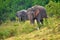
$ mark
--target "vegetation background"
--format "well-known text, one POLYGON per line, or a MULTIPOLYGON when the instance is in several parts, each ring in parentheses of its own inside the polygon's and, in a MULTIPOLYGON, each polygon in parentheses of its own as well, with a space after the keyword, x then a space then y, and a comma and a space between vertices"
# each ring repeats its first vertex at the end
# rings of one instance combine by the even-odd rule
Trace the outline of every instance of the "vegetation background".
POLYGON ((60 0, 0 0, 0 40, 60 40, 60 0), (29 21, 26 21, 25 23, 17 21, 16 20, 16 12, 23 9, 27 9, 35 5, 40 5, 45 7, 46 8, 46 12, 47 12, 49 18, 48 19, 48 25, 47 23, 46 25, 44 21, 44 26, 42 26, 40 30, 35 30, 35 28, 37 25, 35 22, 35 26, 31 26, 31 24, 29 24, 29 21), (11 38, 10 39, 10 37, 11 37, 11 38))

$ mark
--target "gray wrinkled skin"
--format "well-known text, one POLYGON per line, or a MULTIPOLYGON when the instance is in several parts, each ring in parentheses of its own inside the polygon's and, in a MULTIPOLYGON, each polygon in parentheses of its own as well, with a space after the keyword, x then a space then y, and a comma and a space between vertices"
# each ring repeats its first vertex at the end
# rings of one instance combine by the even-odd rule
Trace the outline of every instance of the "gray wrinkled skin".
POLYGON ((45 8, 42 6, 36 5, 30 8, 28 8, 27 12, 29 20, 30 20, 31 24, 34 24, 34 20, 36 20, 38 25, 39 25, 40 21, 42 25, 43 23, 43 18, 47 18, 47 16, 45 8))
POLYGON ((27 10, 19 10, 21 11, 17 11, 16 15, 19 19, 19 21, 26 21, 27 19, 27 10))

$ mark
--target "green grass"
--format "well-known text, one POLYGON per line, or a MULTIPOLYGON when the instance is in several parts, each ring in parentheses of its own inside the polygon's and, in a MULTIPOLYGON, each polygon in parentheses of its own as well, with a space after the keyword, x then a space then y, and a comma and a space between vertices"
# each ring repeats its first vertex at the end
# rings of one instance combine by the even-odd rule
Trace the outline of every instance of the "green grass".
POLYGON ((2 24, 1 26, 0 24, 0 40, 59 40, 60 38, 60 33, 59 35, 60 31, 60 20, 55 18, 55 17, 51 18, 48 18, 48 24, 45 23, 45 21, 44 21, 44 25, 39 29, 41 30, 36 30, 37 24, 35 22, 35 25, 31 25, 29 21, 24 22, 26 23, 21 23, 17 21, 15 22, 7 21, 7 22, 2 24), (11 38, 10 39, 10 37, 11 37, 11 38))

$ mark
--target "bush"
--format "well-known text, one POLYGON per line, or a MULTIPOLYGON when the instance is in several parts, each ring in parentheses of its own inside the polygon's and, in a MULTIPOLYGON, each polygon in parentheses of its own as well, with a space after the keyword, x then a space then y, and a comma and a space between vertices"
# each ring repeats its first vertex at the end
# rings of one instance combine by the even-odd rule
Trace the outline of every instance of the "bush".
POLYGON ((0 26, 0 39, 4 39, 12 36, 15 36, 28 33, 32 32, 35 28, 28 23, 29 22, 24 23, 14 22, 8 22, 1 25, 3 26, 0 26))
POLYGON ((56 3, 52 1, 50 1, 49 4, 48 4, 45 6, 47 11, 47 13, 50 17, 55 16, 60 16, 60 3, 58 3, 60 2, 56 3))

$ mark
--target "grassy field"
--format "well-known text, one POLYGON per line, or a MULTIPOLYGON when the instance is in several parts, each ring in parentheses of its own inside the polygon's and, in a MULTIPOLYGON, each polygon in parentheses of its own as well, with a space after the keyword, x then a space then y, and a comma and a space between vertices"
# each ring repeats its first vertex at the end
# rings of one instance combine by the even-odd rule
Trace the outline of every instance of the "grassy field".
POLYGON ((55 17, 51 17, 53 18, 48 18, 48 25, 47 23, 46 25, 44 20, 44 24, 45 25, 41 26, 40 30, 36 30, 37 25, 36 22, 34 26, 29 23, 29 21, 27 21, 24 23, 16 21, 15 22, 7 21, 1 25, 0 26, 0 40, 60 40, 60 20, 55 17))

